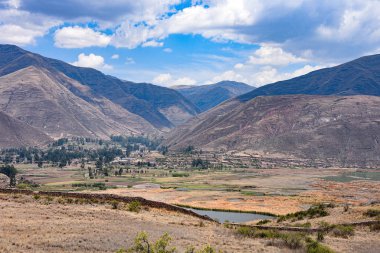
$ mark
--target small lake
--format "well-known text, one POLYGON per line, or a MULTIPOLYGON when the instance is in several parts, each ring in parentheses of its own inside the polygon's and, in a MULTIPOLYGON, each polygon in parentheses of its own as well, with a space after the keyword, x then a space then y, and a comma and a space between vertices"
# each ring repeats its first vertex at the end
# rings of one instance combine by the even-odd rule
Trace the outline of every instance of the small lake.
POLYGON ((330 181, 341 182, 349 182, 357 180, 365 180, 376 181, 380 181, 380 170, 378 171, 361 171, 346 173, 340 174, 342 175, 324 177, 323 179, 330 181))
POLYGON ((227 221, 234 223, 240 223, 257 220, 268 219, 272 219, 275 217, 266 215, 250 213, 232 212, 221 211, 201 210, 194 209, 190 208, 185 208, 201 215, 206 215, 213 219, 223 223, 227 221))

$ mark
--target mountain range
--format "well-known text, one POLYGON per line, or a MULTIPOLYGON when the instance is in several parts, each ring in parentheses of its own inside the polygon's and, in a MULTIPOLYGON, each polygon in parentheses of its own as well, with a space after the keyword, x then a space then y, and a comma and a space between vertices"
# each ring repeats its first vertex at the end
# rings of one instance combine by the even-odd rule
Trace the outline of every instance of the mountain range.
POLYGON ((380 159, 380 55, 374 55, 365 57, 334 67, 320 70, 292 79, 264 86, 225 102, 214 108, 195 117, 169 134, 165 143, 171 150, 180 150, 190 145, 200 149, 229 151, 235 150, 261 154, 313 159, 328 161, 334 160, 335 164, 380 165, 380 159))
POLYGON ((200 109, 201 113, 202 112, 206 111, 231 98, 244 94, 251 91, 255 89, 255 87, 248 85, 244 83, 232 81, 222 81, 214 84, 195 86, 183 86, 173 87, 200 109))

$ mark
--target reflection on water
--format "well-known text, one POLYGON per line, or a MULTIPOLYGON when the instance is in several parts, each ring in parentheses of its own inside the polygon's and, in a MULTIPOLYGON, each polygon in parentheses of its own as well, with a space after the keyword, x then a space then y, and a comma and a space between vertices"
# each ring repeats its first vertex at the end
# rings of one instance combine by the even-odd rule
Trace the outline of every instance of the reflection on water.
POLYGON ((273 217, 271 216, 259 214, 248 213, 234 212, 217 211, 203 210, 199 210, 190 208, 186 208, 198 214, 202 215, 206 215, 213 219, 223 223, 227 221, 235 223, 241 223, 256 220, 268 219, 272 219, 273 217))

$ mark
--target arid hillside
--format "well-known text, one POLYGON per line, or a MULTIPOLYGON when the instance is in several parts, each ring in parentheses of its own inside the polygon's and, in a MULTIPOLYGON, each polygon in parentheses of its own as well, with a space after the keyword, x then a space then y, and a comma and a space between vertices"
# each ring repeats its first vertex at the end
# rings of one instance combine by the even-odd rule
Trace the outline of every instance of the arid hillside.
MULTIPOLYGON (((46 83, 55 82, 56 89, 50 89, 51 96, 60 96, 64 93, 71 98, 71 103, 81 104, 85 102, 86 106, 82 108, 82 114, 92 114, 94 108, 100 111, 99 117, 107 116, 112 119, 106 124, 99 119, 88 130, 94 132, 85 136, 96 136, 102 138, 117 133, 130 134, 131 132, 152 134, 158 131, 166 131, 196 115, 200 110, 177 91, 147 83, 135 83, 118 79, 91 68, 77 67, 64 62, 32 53, 12 45, 0 45, 0 76, 6 80, 0 80, 0 86, 2 90, 8 89, 8 85, 12 82, 12 87, 22 93, 30 95, 22 98, 19 102, 34 103, 33 96, 40 96, 34 94, 35 89, 45 89, 47 84, 40 78, 35 77, 31 79, 26 78, 20 79, 18 71, 23 71, 22 74, 36 76, 36 72, 26 73, 37 69, 47 75, 50 81, 46 83), (23 82, 28 81, 33 89, 26 91, 23 82), (109 125, 114 126, 114 131, 109 131, 109 125)), ((63 129, 62 134, 69 133, 73 135, 83 134, 84 129, 74 126, 76 121, 87 121, 86 117, 72 114, 69 107, 67 113, 71 117, 77 118, 68 122, 72 127, 64 128, 61 121, 60 129, 63 129)), ((46 109, 43 104, 39 109, 40 104, 34 104, 30 109, 38 112, 46 109)), ((0 94, 0 99, 6 100, 12 93, 9 89, 6 93, 0 94)), ((20 120, 30 117, 26 115, 17 115, 20 120)), ((20 96, 15 96, 12 100, 17 100, 20 96)), ((50 121, 49 117, 41 120, 50 121)), ((84 124, 83 128, 89 127, 84 124)), ((56 114, 51 112, 52 116, 56 114)))
POLYGON ((238 99, 231 100, 207 112, 200 115, 177 129, 169 137, 166 143, 172 149, 178 150, 190 145, 198 148, 212 150, 244 150, 265 155, 285 155, 297 158, 304 158, 310 160, 323 160, 326 164, 351 165, 361 165, 374 166, 380 164, 380 113, 379 109, 380 103, 380 97, 372 96, 323 96, 290 95, 286 96, 258 97, 244 103, 238 99))
POLYGON ((13 147, 36 146, 40 146, 45 144, 52 140, 51 138, 42 132, 18 120, 17 120, 2 112, 0 112, 0 127, 1 131, 0 138, 0 148, 7 147, 13 147))
POLYGON ((89 88, 61 74, 54 73, 42 68, 31 66, 1 77, 0 78, 0 110, 19 120, 36 128, 54 138, 60 138, 68 136, 86 136, 96 138, 107 138, 112 134, 125 134, 138 133, 142 131, 153 131, 153 127, 143 119, 136 115, 116 106, 105 99, 99 98, 97 104, 88 102, 72 93, 69 89, 74 88, 80 90, 84 93, 90 93, 89 88), (121 120, 118 120, 113 117, 117 112, 121 120), (107 105, 112 107, 108 110, 114 113, 107 113, 106 109, 107 105))

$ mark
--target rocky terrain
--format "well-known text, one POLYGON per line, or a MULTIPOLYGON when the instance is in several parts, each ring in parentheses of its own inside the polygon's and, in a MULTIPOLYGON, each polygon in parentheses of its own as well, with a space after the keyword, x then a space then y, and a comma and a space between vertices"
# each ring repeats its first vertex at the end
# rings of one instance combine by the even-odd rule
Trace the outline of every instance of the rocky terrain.
POLYGON ((240 99, 230 100, 215 108, 196 117, 174 131, 169 137, 165 144, 176 150, 182 149, 190 145, 203 149, 218 150, 244 150, 265 155, 272 154, 303 158, 311 160, 321 160, 328 164, 371 166, 377 166, 380 162, 379 158, 380 148, 379 142, 380 130, 380 115, 378 109, 380 105, 380 97, 372 96, 322 96, 290 95, 284 96, 258 97, 243 103, 240 99))
POLYGON ((0 127, 1 131, 0 138, 0 148, 7 147, 13 147, 36 146, 40 146, 45 144, 51 141, 51 138, 42 132, 33 127, 13 118, 6 114, 0 111, 0 127))

